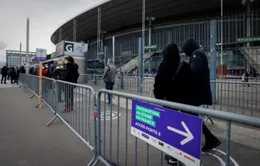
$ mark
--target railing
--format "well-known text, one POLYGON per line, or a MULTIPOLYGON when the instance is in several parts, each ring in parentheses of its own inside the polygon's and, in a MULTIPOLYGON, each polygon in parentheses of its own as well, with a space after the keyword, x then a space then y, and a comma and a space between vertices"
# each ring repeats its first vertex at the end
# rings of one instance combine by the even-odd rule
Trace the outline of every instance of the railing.
MULTIPOLYGON (((260 95, 258 94, 260 91, 260 82, 257 80, 252 81, 252 77, 249 82, 243 82, 239 79, 234 81, 234 79, 226 79, 224 80, 218 79, 215 81, 211 81, 211 85, 215 87, 215 89, 212 93, 215 100, 214 105, 209 107, 215 110, 215 108, 222 111, 251 116, 258 117, 260 118, 260 95)), ((114 90, 134 94, 140 94, 140 91, 138 90, 139 84, 139 76, 117 76, 116 81, 114 86, 114 90)), ((142 87, 142 96, 152 97, 153 93, 154 77, 144 77, 142 87)), ((86 84, 93 87, 97 91, 106 87, 102 79, 102 76, 95 76, 88 76, 90 79, 86 84)))
MULTIPOLYGON (((180 104, 126 93, 101 89, 96 93, 92 87, 84 85, 70 83, 47 78, 43 78, 43 84, 42 94, 44 102, 53 109, 54 117, 47 125, 48 126, 53 123, 56 118, 60 119, 78 137, 93 151, 93 158, 88 165, 96 165, 100 162, 106 165, 164 165, 163 157, 166 153, 171 155, 186 165, 196 165, 201 162, 204 166, 212 164, 202 160, 201 156, 206 156, 210 153, 201 153, 201 145, 202 119, 188 114, 193 113, 226 121, 226 165, 232 165, 233 160, 231 160, 230 155, 231 123, 238 123, 260 128, 260 118, 251 117, 232 113, 180 104), (186 149, 179 148, 178 151, 184 153, 175 154, 176 149, 171 142, 163 139, 165 135, 165 129, 155 126, 176 121, 180 122, 177 126, 182 125, 186 131, 188 140, 182 141, 183 147, 185 143, 189 147, 186 149), (139 124, 144 125, 140 117, 147 120, 152 119, 150 123, 146 122, 154 127, 152 131, 148 124, 146 127, 147 131, 143 131, 136 128, 135 123, 139 118, 139 124), (112 105, 106 105, 106 95, 112 95, 114 99, 112 105), (195 149, 197 154, 194 154, 187 149, 195 149), (156 138, 152 133, 156 132, 160 136, 156 138), (137 111, 137 107, 144 107, 137 111), (182 114, 179 110, 187 112, 182 114), (151 111, 156 114, 150 115, 151 111), (149 113, 146 111, 142 112, 145 108, 149 113), (189 142, 192 140, 196 142, 189 142)), ((21 75, 20 79, 22 86, 31 90, 37 95, 39 95, 39 91, 36 86, 39 81, 38 77, 29 75, 21 75)), ((169 127, 173 133, 166 137, 180 138, 177 135, 181 133, 176 129, 169 127)), ((226 82, 219 82, 224 84, 226 82)))
POLYGON ((56 80, 44 77, 42 79, 42 95, 39 94, 39 77, 31 75, 25 75, 21 74, 20 81, 25 90, 29 89, 33 94, 30 98, 36 95, 37 97, 42 96, 42 99, 45 104, 50 107, 54 115, 53 119, 51 119, 46 126, 50 126, 57 118, 61 120, 65 125, 93 151, 94 156, 96 144, 95 146, 96 127, 96 118, 92 116, 96 107, 96 103, 95 92, 93 88, 89 86, 79 84, 75 84, 58 80, 56 80))
MULTIPOLYGON (((133 102, 136 100, 160 106, 169 107, 175 110, 181 110, 187 112, 194 113, 219 119, 225 120, 227 125, 226 142, 226 163, 230 163, 230 142, 231 122, 234 122, 252 126, 260 127, 260 119, 258 118, 249 117, 215 110, 195 107, 176 103, 154 99, 126 93, 104 90, 106 89, 101 89, 98 94, 98 116, 105 115, 104 119, 112 119, 116 117, 120 117, 113 121, 106 122, 108 121, 98 119, 98 136, 99 140, 98 145, 98 155, 97 159, 106 165, 113 163, 116 165, 151 165, 163 165, 163 160, 164 153, 150 145, 143 141, 145 138, 141 141, 129 134, 129 132, 133 132, 131 121, 133 122, 133 102), (106 106, 105 97, 107 94, 111 94, 115 97, 113 106, 106 106)), ((176 118, 172 117, 172 121, 176 120, 176 118)), ((206 165, 210 165, 210 163, 203 163, 206 165)), ((158 121, 162 124, 166 122, 158 121)), ((191 147, 192 149, 196 149, 195 147, 191 147)), ((180 155, 178 159, 182 159, 180 155)), ((139 133, 142 135, 143 131, 139 133)), ((161 119, 165 121, 165 118, 161 119)), ((208 153, 204 153, 205 156, 208 153)), ((189 164, 189 161, 185 162, 189 164)))

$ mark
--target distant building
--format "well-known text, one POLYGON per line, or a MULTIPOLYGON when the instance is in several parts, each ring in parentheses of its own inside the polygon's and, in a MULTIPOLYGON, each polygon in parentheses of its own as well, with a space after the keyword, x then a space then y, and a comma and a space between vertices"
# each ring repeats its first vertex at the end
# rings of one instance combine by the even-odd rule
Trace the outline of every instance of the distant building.
POLYGON ((7 64, 6 63, 6 62, 0 62, 0 69, 7 64))
MULTIPOLYGON (((26 52, 24 51, 23 50, 20 54, 20 51, 14 50, 6 50, 6 66, 11 67, 26 65, 26 52)), ((33 58, 36 56, 36 52, 29 52, 29 63, 31 63, 33 58)))

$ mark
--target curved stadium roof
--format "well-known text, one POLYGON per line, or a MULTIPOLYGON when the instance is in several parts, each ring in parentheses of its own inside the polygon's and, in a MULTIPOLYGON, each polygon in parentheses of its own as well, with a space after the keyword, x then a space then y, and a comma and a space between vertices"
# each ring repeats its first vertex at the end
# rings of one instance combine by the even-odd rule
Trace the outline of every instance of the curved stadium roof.
MULTIPOLYGON (((220 9, 220 0, 146 0, 146 16, 151 16, 156 18, 152 25, 161 25, 167 23, 185 20, 192 19, 200 18, 208 16, 216 16, 216 13, 219 13, 220 9)), ((100 6, 102 11, 101 13, 102 17, 101 26, 101 30, 105 31, 109 34, 117 33, 123 31, 141 27, 142 19, 142 0, 112 0, 100 6)), ((73 18, 64 24, 55 31, 51 37, 51 41, 56 45, 59 41, 59 29, 62 29, 62 40, 73 40, 73 20, 76 19, 77 21, 77 41, 85 41, 94 39, 97 35, 97 19, 98 15, 97 10, 98 6, 91 9, 73 18)), ((241 0, 224 0, 224 7, 237 6, 241 4, 241 0)))

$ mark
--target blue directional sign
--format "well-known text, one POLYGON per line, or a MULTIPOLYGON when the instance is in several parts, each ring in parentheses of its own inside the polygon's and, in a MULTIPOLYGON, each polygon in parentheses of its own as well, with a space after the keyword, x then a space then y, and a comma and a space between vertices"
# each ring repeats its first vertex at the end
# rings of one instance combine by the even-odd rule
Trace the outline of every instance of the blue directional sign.
POLYGON ((133 99, 132 104, 132 113, 131 134, 137 137, 155 147, 177 159, 187 165, 192 166, 200 166, 201 154, 201 146, 202 124, 203 122, 201 118, 162 107, 139 101, 133 99))

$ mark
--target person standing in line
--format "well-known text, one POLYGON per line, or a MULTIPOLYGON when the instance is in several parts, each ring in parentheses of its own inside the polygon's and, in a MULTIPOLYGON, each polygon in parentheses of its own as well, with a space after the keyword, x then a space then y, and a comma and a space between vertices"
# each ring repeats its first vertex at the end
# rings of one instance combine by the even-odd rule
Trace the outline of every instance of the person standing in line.
MULTIPOLYGON (((113 65, 113 63, 111 59, 108 59, 107 64, 107 65, 104 70, 103 76, 103 80, 105 84, 105 88, 108 90, 113 90, 114 85, 115 81, 116 73, 117 75, 117 70, 115 65, 113 65)), ((108 93, 107 95, 108 99, 108 105, 111 105, 112 103, 112 95, 108 93)))
POLYGON ((12 69, 11 68, 13 67, 7 67, 7 79, 9 80, 11 76, 11 73, 12 69))
MULTIPOLYGON (((58 63, 56 68, 55 68, 51 73, 50 75, 52 79, 53 78, 57 80, 63 80, 64 82, 65 78, 65 72, 66 72, 64 68, 63 67, 64 64, 62 63, 58 63)), ((64 92, 63 84, 59 84, 57 92, 58 98, 58 102, 61 102, 61 95, 63 90, 64 92)))
POLYGON ((15 78, 16 80, 17 75, 16 71, 14 67, 11 67, 10 71, 11 83, 12 84, 16 83, 15 82, 15 78))
MULTIPOLYGON (((78 69, 78 65, 75 63, 74 62, 74 58, 70 56, 64 59, 65 69, 65 76, 64 81, 66 81, 72 83, 77 83, 77 81, 79 77, 78 69)), ((70 112, 74 110, 74 99, 73 101, 74 95, 74 90, 75 86, 66 84, 64 87, 65 93, 65 107, 64 112, 66 113, 70 112)))
POLYGON ((19 77, 20 75, 20 71, 17 65, 15 69, 16 72, 15 83, 18 84, 19 77))
MULTIPOLYGON (((183 43, 182 49, 186 55, 186 56, 190 57, 189 64, 191 71, 192 93, 192 99, 190 105, 197 106, 207 105, 211 105, 213 104, 212 99, 212 95, 210 85, 210 73, 207 55, 206 55, 204 51, 201 50, 199 45, 194 39, 190 38, 183 43)), ((205 137, 205 143, 202 148, 203 153, 204 152, 208 152, 217 147, 221 144, 221 141, 214 136, 206 126, 207 125, 203 124, 203 133, 205 137)))
POLYGON ((2 78, 1 79, 1 83, 2 85, 4 81, 4 84, 6 84, 6 80, 8 72, 8 68, 6 66, 2 66, 4 67, 1 69, 2 78))
POLYGON ((54 61, 54 63, 52 65, 51 63, 50 70, 49 70, 51 74, 58 66, 58 61, 54 61))
POLYGON ((26 74, 26 71, 23 65, 22 67, 21 65, 20 70, 21 75, 22 74, 26 74))

